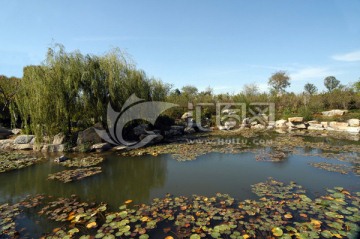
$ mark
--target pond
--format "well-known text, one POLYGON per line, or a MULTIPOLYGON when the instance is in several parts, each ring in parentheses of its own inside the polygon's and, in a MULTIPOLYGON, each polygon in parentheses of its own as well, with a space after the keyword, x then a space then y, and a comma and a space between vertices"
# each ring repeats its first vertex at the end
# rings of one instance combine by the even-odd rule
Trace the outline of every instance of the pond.
MULTIPOLYGON (((12 203, 19 202, 28 195, 36 195, 40 194, 51 195, 55 198, 62 197, 68 198, 76 194, 82 201, 106 203, 109 210, 115 210, 127 200, 132 200, 132 204, 150 204, 154 198, 162 198, 167 194, 190 197, 195 194, 210 197, 214 196, 218 193, 230 195, 240 201, 248 199, 256 200, 260 197, 253 193, 251 185, 266 181, 270 177, 287 184, 293 181, 302 186, 306 191, 306 195, 312 199, 326 194, 326 190, 336 187, 341 187, 351 192, 360 192, 360 181, 358 175, 352 172, 345 174, 327 171, 320 168, 313 167, 310 163, 330 163, 334 165, 344 165, 348 168, 352 166, 351 162, 338 160, 330 157, 321 157, 321 149, 296 148, 296 151, 288 153, 285 158, 278 162, 258 161, 256 155, 260 152, 271 152, 271 148, 264 148, 232 154, 212 152, 199 156, 196 160, 182 161, 177 161, 170 154, 146 155, 131 157, 112 152, 100 154, 106 159, 99 166, 103 167, 101 173, 79 181, 67 183, 47 179, 49 174, 59 172, 67 168, 54 162, 55 155, 47 155, 47 161, 25 168, 0 174, 0 205, 7 202, 12 203)), ((43 222, 36 226, 32 224, 29 214, 26 219, 22 219, 20 224, 38 228, 27 235, 36 237, 40 236, 43 229, 47 233, 53 225, 43 222)), ((69 156, 82 156, 69 154, 69 156)), ((351 154, 344 154, 346 157, 351 154)))

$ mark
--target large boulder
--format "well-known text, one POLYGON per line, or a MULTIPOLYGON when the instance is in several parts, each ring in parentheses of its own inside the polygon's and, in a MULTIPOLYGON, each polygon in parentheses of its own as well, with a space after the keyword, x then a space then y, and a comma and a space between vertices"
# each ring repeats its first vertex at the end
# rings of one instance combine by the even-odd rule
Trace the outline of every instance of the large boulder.
POLYGON ((5 128, 0 126, 0 139, 5 139, 9 136, 13 134, 11 130, 5 128))
POLYGON ((345 110, 333 109, 335 110, 326 111, 322 112, 322 115, 325 116, 329 117, 336 116, 341 116, 347 113, 348 111, 349 110, 345 110))
POLYGON ((101 143, 102 141, 102 140, 95 130, 96 129, 101 129, 98 127, 93 126, 85 130, 78 133, 77 144, 78 145, 89 144, 93 145, 94 144, 101 143))
POLYGON ((348 122, 349 126, 353 127, 357 127, 360 126, 360 119, 349 119, 348 122))
POLYGON ((62 133, 60 133, 54 136, 53 142, 52 144, 56 145, 63 144, 65 140, 65 135, 62 133))
POLYGON ((14 144, 28 144, 34 139, 34 135, 20 135, 16 137, 14 141, 14 144))

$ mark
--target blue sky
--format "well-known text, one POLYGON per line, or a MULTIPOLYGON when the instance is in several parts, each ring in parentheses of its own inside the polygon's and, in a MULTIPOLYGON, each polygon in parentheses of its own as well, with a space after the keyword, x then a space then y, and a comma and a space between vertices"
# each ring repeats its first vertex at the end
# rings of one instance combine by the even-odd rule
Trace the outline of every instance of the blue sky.
POLYGON ((47 48, 53 43, 62 43, 68 52, 78 49, 83 53, 103 54, 113 47, 118 47, 128 53, 141 69, 145 70, 147 74, 179 87, 191 84, 202 90, 211 85, 216 93, 238 93, 244 84, 255 83, 263 90, 267 90, 267 82, 271 74, 279 70, 286 70, 290 75, 292 80, 291 91, 301 92, 305 83, 311 82, 323 91, 323 79, 329 75, 335 75, 344 85, 360 79, 360 0, 315 0, 290 1, 286 0, 268 1, 173 0, 83 1, 34 1, 0 0, 1 7, 0 24, 0 74, 22 76, 23 67, 30 64, 39 64, 43 61, 47 48))

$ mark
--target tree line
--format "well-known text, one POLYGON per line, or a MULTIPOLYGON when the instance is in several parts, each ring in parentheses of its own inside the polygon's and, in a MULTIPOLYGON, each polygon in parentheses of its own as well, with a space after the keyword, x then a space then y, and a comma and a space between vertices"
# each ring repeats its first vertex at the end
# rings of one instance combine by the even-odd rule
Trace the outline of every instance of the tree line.
MULTIPOLYGON (((116 111, 120 110, 127 98, 134 93, 140 98, 147 100, 167 101, 178 104, 183 107, 170 109, 165 113, 168 118, 175 119, 180 118, 190 103, 243 102, 249 104, 253 102, 276 102, 276 117, 279 118, 294 115, 300 115, 310 119, 314 114, 328 109, 337 108, 348 109, 356 111, 360 109, 360 79, 352 85, 345 86, 333 76, 329 76, 324 79, 325 92, 319 92, 316 86, 311 83, 305 83, 302 93, 287 92, 287 88, 291 85, 291 78, 284 70, 273 73, 268 80, 270 92, 261 92, 256 84, 245 84, 241 92, 234 94, 215 94, 210 87, 200 92, 195 86, 189 85, 185 86, 180 89, 172 89, 172 85, 163 82, 152 77, 148 77, 145 72, 137 68, 131 59, 123 52, 118 49, 114 49, 103 55, 85 55, 77 51, 67 53, 62 45, 57 45, 48 49, 46 58, 41 65, 26 66, 23 71, 23 78, 0 76, 0 124, 9 127, 21 127, 31 134, 52 136, 62 131, 68 135, 99 122, 106 126, 107 103, 110 102, 116 111)), ((205 108, 202 117, 212 118, 215 114, 215 108, 205 108)))

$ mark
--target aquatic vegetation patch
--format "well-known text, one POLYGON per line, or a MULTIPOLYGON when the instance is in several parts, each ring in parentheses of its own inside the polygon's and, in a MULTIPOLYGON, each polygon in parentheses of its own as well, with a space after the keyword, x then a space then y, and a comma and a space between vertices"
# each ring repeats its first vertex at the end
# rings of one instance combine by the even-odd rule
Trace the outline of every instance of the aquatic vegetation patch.
POLYGON ((57 173, 51 174, 48 175, 48 179, 53 180, 57 180, 61 181, 65 183, 81 180, 87 177, 88 177, 101 173, 102 171, 101 167, 89 167, 85 168, 80 168, 72 170, 65 170, 57 173))
POLYGON ((208 141, 202 141, 200 142, 180 143, 176 143, 164 145, 148 146, 150 147, 136 149, 126 152, 121 153, 121 155, 126 156, 136 156, 151 155, 156 156, 160 154, 169 154, 175 159, 179 161, 194 160, 198 157, 205 154, 210 153, 234 153, 232 154, 243 152, 251 146, 242 143, 228 144, 217 145, 212 143, 208 141))
POLYGON ((20 214, 19 208, 19 204, 10 205, 8 204, 2 204, 4 205, 0 205, 0 234, 1 238, 13 238, 15 237, 19 234, 16 230, 15 217, 20 214))
POLYGON ((342 164, 337 164, 324 162, 316 163, 313 162, 308 164, 312 165, 311 166, 328 171, 333 172, 335 172, 343 174, 348 174, 352 172, 356 174, 359 174, 359 166, 349 166, 342 164))
POLYGON ((71 159, 59 163, 60 165, 68 167, 90 167, 95 166, 103 162, 105 158, 101 157, 92 155, 84 157, 75 157, 71 159))
POLYGON ((40 162, 44 160, 44 158, 41 158, 30 155, 19 153, 5 152, 1 152, 0 157, 0 173, 1 173, 13 170, 24 168, 40 162))
MULTIPOLYGON (((163 198, 155 198, 151 204, 132 205, 132 200, 126 201, 115 213, 108 210, 106 204, 99 204, 82 202, 75 196, 68 198, 61 198, 54 200, 49 196, 45 200, 41 197, 30 199, 16 205, 16 207, 28 207, 38 210, 38 214, 45 217, 51 221, 61 222, 63 226, 57 227, 43 235, 43 238, 145 238, 188 238, 192 239, 209 238, 229 238, 233 239, 258 238, 356 238, 356 234, 359 230, 360 216, 359 210, 360 202, 360 193, 350 192, 340 187, 328 190, 326 195, 312 199, 305 195, 305 189, 293 182, 287 184, 271 179, 265 182, 258 183, 252 186, 252 191, 259 196, 259 200, 247 200, 239 201, 226 194, 219 193, 212 197, 194 195, 190 197, 167 195, 163 198)), ((22 210, 12 210, 11 206, 5 204, 0 207, 1 218, 8 218, 11 210, 17 215, 22 210)), ((10 220, 12 233, 16 225, 16 220, 10 220)))

